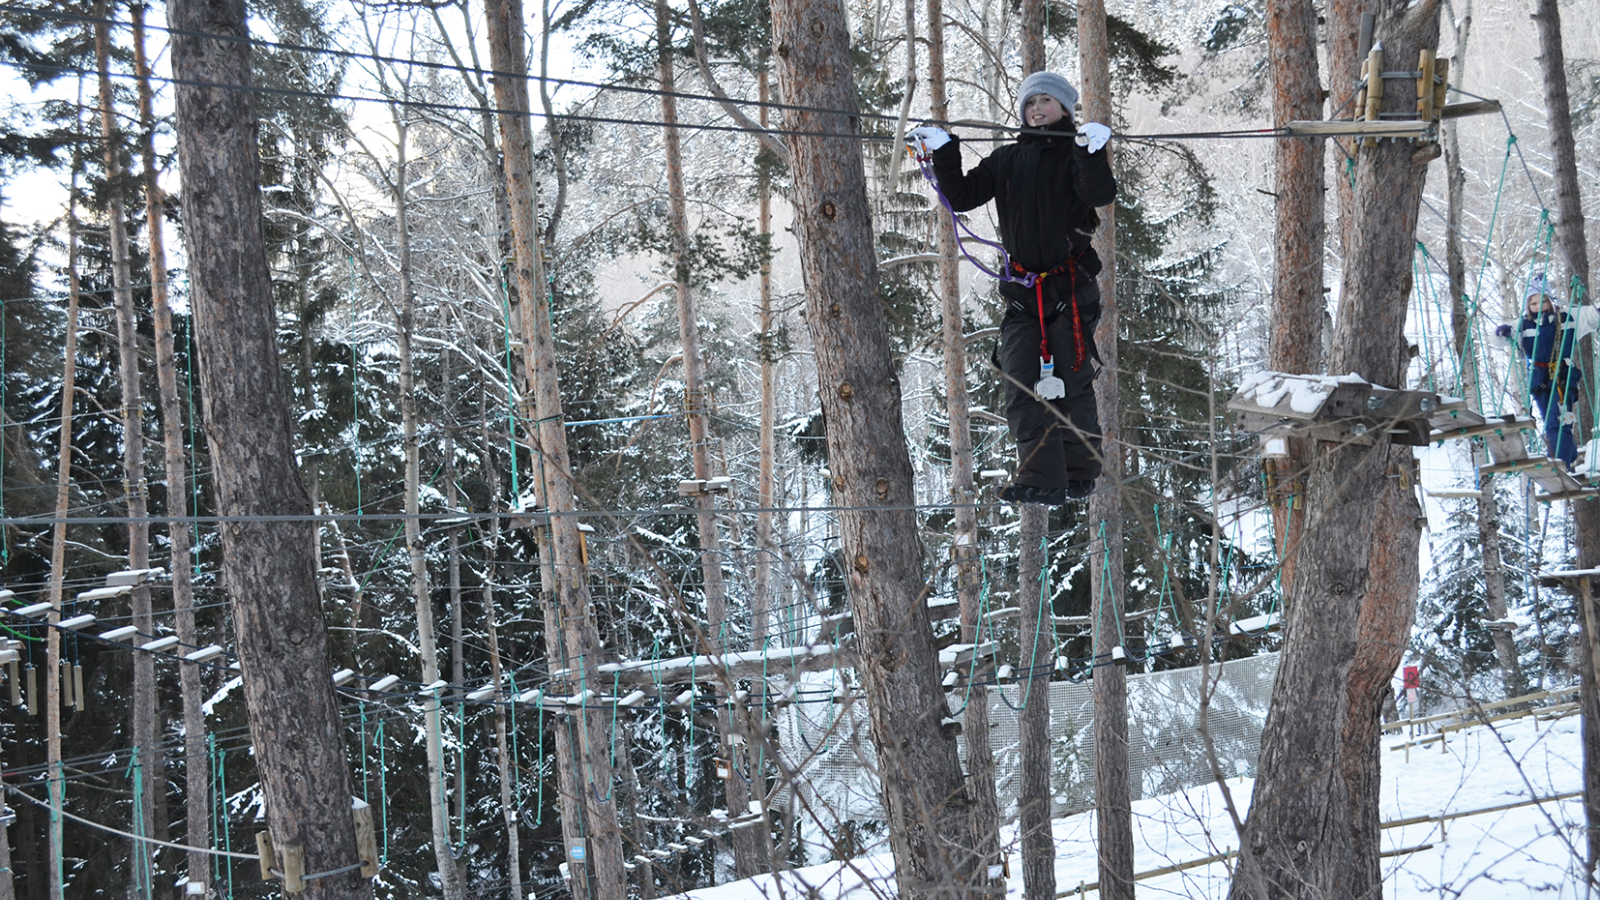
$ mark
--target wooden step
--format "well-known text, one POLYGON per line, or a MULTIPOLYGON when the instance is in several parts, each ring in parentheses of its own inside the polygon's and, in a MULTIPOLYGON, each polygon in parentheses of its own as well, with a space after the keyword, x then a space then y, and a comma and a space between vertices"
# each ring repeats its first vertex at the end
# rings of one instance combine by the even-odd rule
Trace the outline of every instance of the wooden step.
POLYGON ((1518 458, 1514 458, 1480 467, 1479 471, 1483 474, 1513 474, 1529 472, 1537 472, 1541 470, 1552 470, 1557 463, 1544 456, 1532 457, 1525 456, 1518 458))

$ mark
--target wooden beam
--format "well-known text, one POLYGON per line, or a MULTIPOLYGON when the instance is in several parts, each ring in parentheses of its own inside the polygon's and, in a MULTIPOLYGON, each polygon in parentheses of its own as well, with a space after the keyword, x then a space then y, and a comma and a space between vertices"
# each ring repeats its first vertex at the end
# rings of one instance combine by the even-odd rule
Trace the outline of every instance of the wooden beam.
POLYGON ((1360 135, 1375 138, 1383 137, 1404 138, 1419 137, 1429 129, 1430 123, 1412 120, 1386 121, 1359 121, 1337 120, 1326 121, 1310 120, 1298 120, 1287 123, 1283 129, 1292 136, 1327 136, 1360 135))
POLYGON ((1443 105, 1439 115, 1443 119, 1451 119, 1481 115, 1501 113, 1502 107, 1500 102, 1495 100, 1477 101, 1443 105))

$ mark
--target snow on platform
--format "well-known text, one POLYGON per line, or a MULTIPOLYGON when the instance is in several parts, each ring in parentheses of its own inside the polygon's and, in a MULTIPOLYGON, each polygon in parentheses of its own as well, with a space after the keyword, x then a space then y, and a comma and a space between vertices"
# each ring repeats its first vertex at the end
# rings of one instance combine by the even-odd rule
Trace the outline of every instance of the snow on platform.
MULTIPOLYGON (((833 644, 824 643, 720 654, 710 654, 654 660, 629 661, 603 664, 596 667, 596 672, 608 680, 613 678, 622 683, 641 684, 720 680, 726 677, 736 678, 786 675, 796 671, 809 671, 853 664, 853 655, 833 644)), ((570 673, 564 670, 551 673, 553 681, 568 677, 570 673)))

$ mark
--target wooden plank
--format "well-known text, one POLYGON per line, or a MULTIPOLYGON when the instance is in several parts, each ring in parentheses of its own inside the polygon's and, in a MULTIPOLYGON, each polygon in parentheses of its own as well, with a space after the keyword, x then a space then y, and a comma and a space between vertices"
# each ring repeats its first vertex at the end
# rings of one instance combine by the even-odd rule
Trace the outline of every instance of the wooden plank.
POLYGON ((1540 456, 1509 460, 1480 467, 1479 471, 1484 474, 1504 474, 1530 472, 1551 467, 1554 463, 1547 457, 1540 456))
POLYGON ((1578 489, 1538 494, 1535 499, 1541 502, 1547 503, 1571 500, 1589 500, 1600 498, 1600 489, 1592 487, 1582 487, 1578 489))
POLYGON ((772 677, 786 676, 795 672, 818 671, 855 665, 854 652, 825 644, 741 653, 607 664, 598 667, 604 680, 632 686, 643 686, 657 683, 720 682, 727 678, 772 677))
POLYGON ((1478 101, 1444 105, 1440 111, 1440 118, 1445 119, 1452 119, 1465 117, 1500 113, 1502 109, 1501 103, 1496 100, 1478 101))
POLYGON ((1535 425, 1532 419, 1520 419, 1514 416, 1480 418, 1479 422, 1458 427, 1435 425, 1439 440, 1452 439, 1464 439, 1483 436, 1498 436, 1504 434, 1516 434, 1534 430, 1535 425))

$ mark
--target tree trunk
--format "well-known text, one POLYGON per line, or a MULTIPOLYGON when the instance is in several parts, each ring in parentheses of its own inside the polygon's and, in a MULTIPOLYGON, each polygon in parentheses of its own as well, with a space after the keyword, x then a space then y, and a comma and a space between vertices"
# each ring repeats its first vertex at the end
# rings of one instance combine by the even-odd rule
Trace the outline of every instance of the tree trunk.
POLYGON ((1021 52, 1021 69, 1023 77, 1046 68, 1045 32, 1046 6, 1045 0, 1021 0, 1020 22, 1021 52))
MULTIPOLYGON (((262 226, 256 115, 252 91, 209 86, 251 85, 250 45, 242 40, 214 40, 199 35, 248 36, 243 0, 174 0, 169 4, 181 168, 192 293, 202 361, 201 382, 219 515, 239 518, 222 525, 225 585, 230 601, 255 754, 273 845, 283 852, 303 851, 305 872, 339 870, 358 858, 351 812, 352 791, 312 553, 309 503, 297 475, 286 389, 276 344, 276 318, 262 226)), ((355 870, 305 883, 304 900, 362 900, 371 896, 370 884, 355 870)))
MULTIPOLYGON (((1562 39, 1559 6, 1556 0, 1536 0, 1533 18, 1537 26, 1549 133, 1555 173, 1557 207, 1554 228, 1570 286, 1571 301, 1589 303, 1590 271, 1562 39)), ((1600 685, 1596 684, 1594 665, 1583 665, 1582 689, 1584 764, 1584 799, 1588 834, 1587 847, 1589 872, 1600 863, 1600 685)), ((1570 505, 1578 534, 1578 565, 1582 568, 1600 567, 1600 504, 1577 503, 1570 505)), ((1580 443, 1587 444, 1595 437, 1595 409, 1592 389, 1580 392, 1578 415, 1580 443)), ((1593 359, 1593 336, 1585 336, 1573 357, 1577 359, 1593 359)), ((1587 629, 1590 615, 1579 615, 1580 628, 1587 629)), ((1591 644, 1586 633, 1576 642, 1585 649, 1591 644)), ((1596 465, 1594 447, 1588 450, 1589 466, 1596 465)), ((1578 602, 1595 602, 1581 597, 1578 602)))
POLYGON ((1033 503, 1020 507, 1018 601, 1021 611, 1019 671, 1025 681, 1022 710, 1019 715, 1020 775, 1019 797, 1020 845, 1025 900, 1055 900, 1055 848, 1051 826, 1053 799, 1051 787, 1050 714, 1050 679, 1055 657, 1054 618, 1049 600, 1047 537, 1049 508, 1033 503))
MULTIPOLYGON (((507 855, 506 864, 509 875, 510 897, 516 900, 523 897, 520 849, 520 800, 514 793, 516 762, 511 756, 509 749, 511 734, 507 719, 510 701, 500 697, 495 709, 496 744, 501 811, 507 831, 507 855)), ((504 675, 498 640, 498 629, 494 590, 498 565, 501 519, 495 515, 489 519, 484 540, 484 572, 481 592, 490 657, 492 683, 498 688, 504 675)), ((492 463, 484 466, 493 510, 500 513, 501 488, 498 467, 492 463)), ((480 411, 480 431, 488 435, 488 396, 485 390, 480 411)), ((508 383, 506 400, 510 400, 510 387, 508 383)), ((542 740, 544 736, 535 734, 535 740, 542 740)))
MULTIPOLYGON (((659 80, 670 231, 673 253, 673 273, 685 382, 685 403, 694 478, 703 481, 712 477, 708 422, 710 398, 705 385, 705 366, 701 351, 696 303, 691 283, 692 269, 689 228, 675 94, 677 90, 671 33, 671 13, 666 0, 655 0, 659 80)), ((726 602, 720 532, 713 494, 703 491, 696 495, 698 538, 708 632, 700 637, 704 653, 723 653, 733 649, 726 631, 726 602)), ((746 814, 750 799, 749 783, 736 773, 745 770, 744 747, 733 739, 735 710, 730 706, 718 715, 722 754, 732 770, 725 782, 725 802, 730 816, 746 814)), ((754 829, 743 828, 730 832, 737 878, 747 879, 761 872, 758 835, 754 829)), ((736 686, 730 680, 725 686, 731 704, 736 686)))
MULTIPOLYGON (((1452 335, 1461 371, 1460 393, 1474 409, 1484 409, 1477 347, 1469 341, 1470 316, 1463 249, 1461 237, 1465 210, 1465 175, 1459 150, 1458 119, 1441 123, 1447 190, 1446 268, 1450 286, 1452 335)), ((1498 623, 1508 623, 1504 567, 1500 544, 1498 500, 1491 476, 1482 476, 1477 518, 1485 589, 1485 604, 1491 618, 1498 623)), ((1501 670, 1503 690, 1507 698, 1526 694, 1526 680, 1519 665, 1512 626, 1495 624, 1489 627, 1501 670)), ((1454 25, 1455 39, 1454 54, 1451 64, 1451 82, 1458 88, 1463 86, 1473 3, 1468 0, 1465 13, 1454 25)), ((1489 462, 1486 451, 1475 441, 1470 446, 1471 461, 1475 470, 1489 462)))
MULTIPOLYGON (((1102 312, 1094 340, 1103 361, 1103 371, 1094 382, 1105 451, 1101 487, 1089 500, 1089 524, 1097 532, 1090 542, 1091 589, 1094 607, 1094 705, 1096 812, 1098 832, 1100 897, 1112 900, 1132 900, 1134 891, 1131 805, 1132 789, 1129 776, 1126 666, 1110 661, 1111 649, 1120 643, 1126 599, 1123 548, 1121 427, 1118 371, 1120 326, 1116 294, 1116 249, 1115 204, 1100 209, 1101 223, 1093 242, 1105 266, 1099 277, 1102 312)), ((1078 0, 1083 120, 1113 124, 1114 112, 1111 101, 1110 57, 1104 0, 1078 0)), ((1113 153, 1115 144, 1106 146, 1102 152, 1113 153)))
POLYGON ((1350 808, 1350 840, 1355 861, 1345 897, 1381 899, 1383 882, 1380 855, 1380 779, 1382 707, 1392 691, 1391 682, 1408 646, 1419 581, 1420 510, 1412 482, 1414 458, 1410 447, 1391 447, 1387 454, 1387 475, 1382 493, 1377 499, 1369 560, 1369 585, 1359 611, 1356 648, 1347 690, 1348 713, 1344 722, 1340 775, 1350 808))
MULTIPOLYGON (((771 620, 774 603, 773 575, 778 552, 773 530, 778 496, 776 461, 777 378, 776 317, 773 308, 772 261, 767 257, 760 265, 759 288, 761 398, 758 457, 758 508, 756 528, 756 553, 751 602, 751 650, 764 650, 771 644, 771 620)), ((772 237, 772 185, 770 160, 758 158, 758 233, 769 241, 772 237)), ((769 871, 781 868, 788 854, 773 845, 770 824, 759 833, 759 853, 764 854, 769 871)), ((753 759, 750 769, 755 793, 765 802, 768 790, 763 751, 753 759)), ((751 722, 750 746, 763 747, 769 728, 764 706, 760 720, 751 722)), ((758 73, 758 96, 763 105, 771 99, 769 70, 764 67, 758 73)), ((769 123, 769 111, 765 104, 759 110, 759 123, 764 130, 769 123)), ((764 696, 767 686, 760 685, 764 696)))
MULTIPOLYGON (((136 66, 139 82, 140 114, 153 312, 154 352, 160 396, 167 516, 178 517, 188 515, 188 482, 183 434, 185 428, 178 385, 163 224, 163 193, 158 182, 159 164, 152 141, 155 127, 149 67, 144 48, 144 7, 136 5, 132 8, 136 66)), ((203 677, 199 664, 183 663, 179 671, 184 736, 185 810, 185 843, 196 849, 210 846, 210 774, 206 746, 206 725, 202 707, 203 677)), ((173 520, 168 528, 172 587, 176 632, 182 646, 193 647, 199 644, 194 608, 190 526, 173 520)), ((192 883, 209 884, 210 860, 202 848, 188 851, 186 872, 192 883)))
MULTIPOLYGON (((552 690, 581 683, 596 684, 600 649, 584 563, 561 406, 559 383, 534 204, 533 164, 521 0, 485 0, 492 69, 512 75, 494 79, 510 204, 527 396, 534 400, 535 443, 549 525, 540 545, 547 623, 546 642, 552 663, 566 667, 552 673, 552 690)), ((569 848, 583 842, 585 862, 575 861, 569 851, 575 897, 620 898, 627 894, 622 840, 618 829, 607 721, 580 706, 575 715, 563 717, 563 735, 556 741, 562 803, 562 829, 569 848)))
MULTIPOLYGON (((1392 456, 1408 460, 1410 454, 1344 442, 1321 442, 1315 447, 1308 485, 1308 515, 1297 574, 1288 599, 1286 637, 1260 753, 1259 770, 1231 897, 1353 897, 1368 877, 1361 863, 1376 851, 1377 830, 1367 826, 1361 797, 1352 797, 1373 761, 1362 734, 1376 721, 1377 709, 1364 703, 1383 654, 1406 640, 1409 620, 1391 594, 1402 592, 1410 560, 1375 558, 1372 552, 1385 496, 1393 502, 1392 456), (1358 652, 1370 641, 1379 652, 1358 652)), ((1403 328, 1411 285, 1411 252, 1427 162, 1437 155, 1437 147, 1392 141, 1360 150, 1336 329, 1328 371, 1354 372, 1373 384, 1400 387, 1405 371, 1403 328)), ((1377 30, 1393 66, 1410 66, 1422 49, 1437 46, 1437 5, 1430 0, 1410 9, 1395 8, 1379 16, 1377 30)), ((1385 108, 1414 114, 1416 97, 1401 89, 1386 92, 1385 108)))
MULTIPOLYGON (((108 185, 108 224, 118 342, 119 380, 121 384, 122 462, 128 524, 128 569, 139 570, 149 568, 149 539, 147 485, 144 475, 143 404, 138 353, 137 319, 132 296, 129 251, 122 186, 121 147, 109 71, 110 41, 106 22, 95 24, 103 162, 108 185)), ((153 837, 157 791, 164 782, 158 745, 160 741, 153 653, 133 653, 132 658, 133 679, 130 712, 139 793, 135 800, 133 833, 153 837)), ((156 846, 135 838, 130 851, 130 890, 135 897, 150 892, 156 846)), ((132 623, 142 635, 154 637, 155 626, 149 585, 141 583, 130 592, 132 623)), ((102 18, 106 13, 106 3, 98 5, 102 18)))
MULTIPOLYGON (((77 339, 80 291, 76 201, 81 160, 75 159, 69 196, 68 224, 69 234, 67 273, 69 294, 65 337, 57 473, 48 600, 52 604, 45 620, 52 626, 60 622, 64 585, 67 530, 65 519, 69 511, 71 476, 73 405, 75 395, 77 339)), ((46 650, 44 710, 47 742, 45 775, 50 809, 48 841, 51 861, 65 856, 61 812, 64 806, 65 775, 62 763, 60 696, 60 629, 51 627, 46 630, 46 650)), ((49 900, 64 900, 63 871, 52 862, 48 866, 49 900)), ((38 715, 31 696, 29 715, 38 715)))
MULTIPOLYGON (((1267 368, 1290 373, 1322 372, 1322 335, 1325 304, 1323 291, 1324 227, 1324 141, 1319 138, 1284 138, 1275 144, 1277 181, 1274 200, 1276 245, 1267 368)), ((1290 121, 1322 119, 1322 93, 1318 75, 1315 5, 1307 0, 1270 0, 1267 11, 1270 66, 1273 73, 1273 116, 1278 128, 1290 121)), ((1294 439, 1287 442, 1288 458, 1264 458, 1263 463, 1273 475, 1272 514, 1281 567, 1280 590, 1286 596, 1293 581, 1295 557, 1305 522, 1304 480, 1311 453, 1311 441, 1294 439)))
POLYGON ((954 738, 941 724, 947 712, 929 621, 899 385, 895 376, 879 292, 864 169, 857 139, 856 98, 850 62, 850 32, 839 0, 777 0, 772 10, 780 94, 787 103, 808 109, 787 111, 794 205, 807 308, 826 423, 827 444, 861 667, 882 784, 882 796, 901 897, 964 897, 984 880, 954 738))
MULTIPOLYGON (((454 687, 457 716, 465 718, 465 692, 466 676, 461 574, 461 553, 459 527, 453 526, 448 531, 446 539, 448 597, 451 622, 451 683, 454 687)), ((445 481, 445 506, 453 512, 458 509, 456 481, 454 425, 445 425, 443 439, 443 477, 445 481)), ((465 824, 468 806, 467 796, 469 780, 466 772, 468 753, 463 745, 457 749, 456 796, 456 819, 465 824)), ((447 421, 454 422, 454 415, 451 406, 451 353, 449 348, 442 348, 440 355, 440 394, 447 421)))
MULTIPOLYGON (((980 557, 973 447, 967 379, 966 340, 957 241, 953 222, 938 209, 935 215, 941 307, 946 410, 951 458, 949 476, 952 499, 952 545, 963 643, 978 643, 982 627, 982 565, 980 557)), ((984 871, 999 863, 999 809, 987 687, 979 680, 968 687, 963 717, 969 797, 976 854, 984 871)), ((942 0, 927 0, 928 57, 932 119, 949 122, 950 116, 945 70, 944 16, 942 0)))
MULTIPOLYGON (((405 486, 404 525, 413 599, 417 624, 422 685, 434 685, 441 679, 425 548, 422 544, 419 500, 421 488, 417 428, 416 391, 411 345, 415 304, 412 286, 408 204, 405 187, 409 182, 408 159, 408 123, 396 109, 397 153, 395 178, 392 185, 395 214, 399 283, 399 303, 396 325, 405 486)), ((465 888, 450 840, 448 795, 442 744, 442 690, 428 690, 425 698, 426 758, 432 843, 444 898, 459 900, 465 888)))

